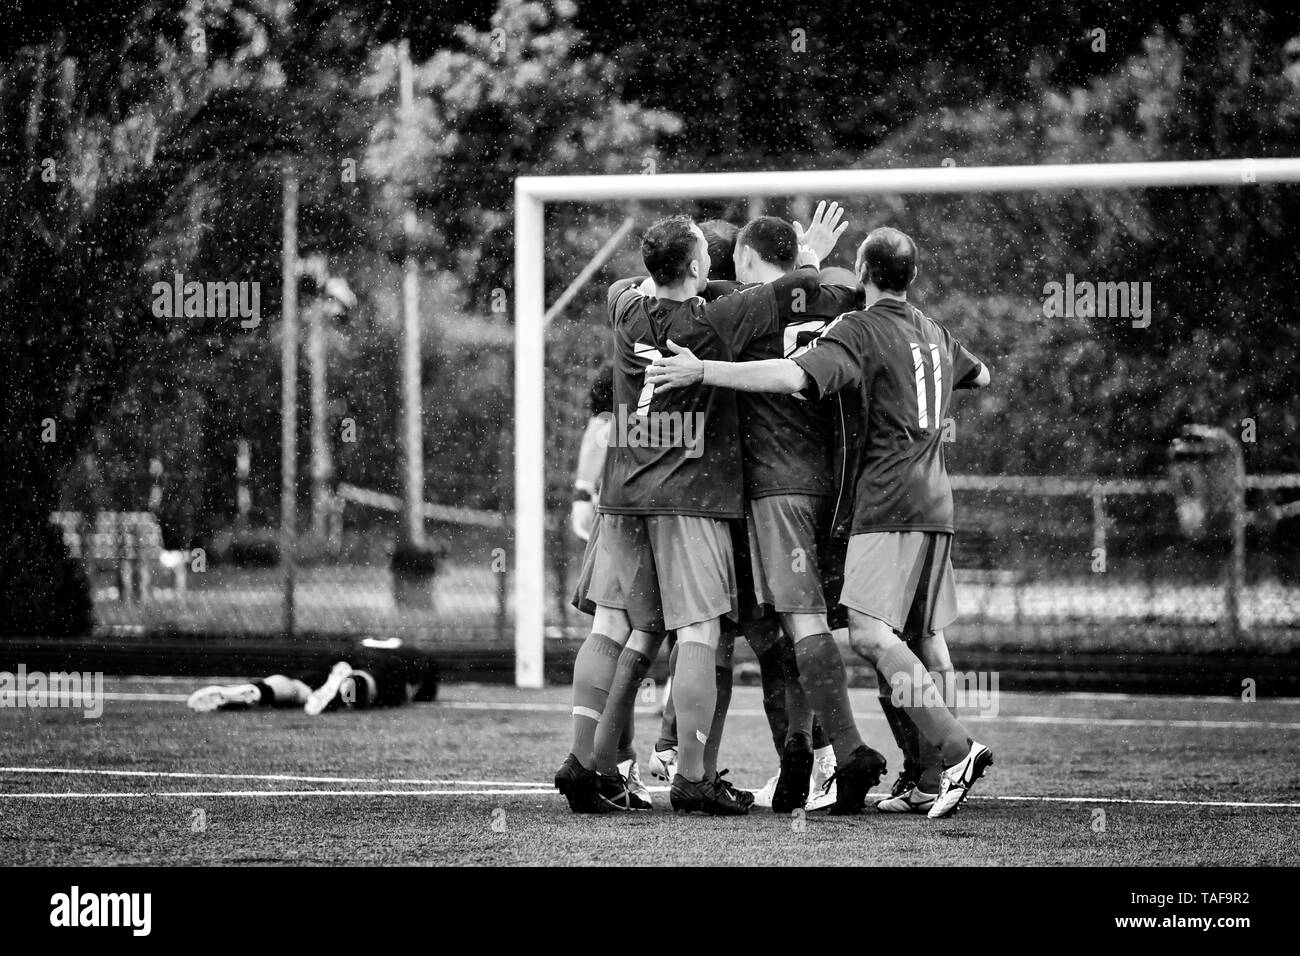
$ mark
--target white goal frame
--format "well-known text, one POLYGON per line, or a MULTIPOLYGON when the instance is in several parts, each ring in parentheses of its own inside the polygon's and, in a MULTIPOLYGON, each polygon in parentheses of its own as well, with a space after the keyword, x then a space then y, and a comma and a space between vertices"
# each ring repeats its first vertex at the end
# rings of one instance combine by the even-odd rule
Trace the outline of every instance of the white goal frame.
POLYGON ((515 180, 515 515, 514 616, 517 687, 543 687, 545 591, 545 471, 546 457, 544 395, 545 344, 544 261, 544 212, 547 202, 589 202, 646 199, 685 199, 807 195, 817 198, 839 199, 855 195, 947 193, 1208 186, 1249 186, 1258 184, 1300 182, 1300 158, 1247 159, 1099 164, 757 172, 730 173, 519 177, 515 180))

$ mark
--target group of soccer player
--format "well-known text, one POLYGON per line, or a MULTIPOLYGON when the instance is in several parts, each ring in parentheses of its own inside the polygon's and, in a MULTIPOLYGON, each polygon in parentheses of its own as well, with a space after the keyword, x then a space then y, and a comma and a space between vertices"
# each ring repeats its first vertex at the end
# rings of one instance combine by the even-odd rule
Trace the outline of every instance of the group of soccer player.
POLYGON ((739 629, 758 655, 780 771, 765 795, 776 813, 807 807, 819 741, 835 767, 824 785, 832 815, 858 815, 886 771, 885 757, 864 742, 849 702, 847 672, 831 627, 846 614, 850 646, 876 669, 880 703, 905 760, 903 769, 879 811, 944 817, 954 812, 993 760, 991 750, 973 739, 951 709, 953 672, 942 630, 957 616, 950 557, 954 518, 941 435, 953 390, 987 385, 989 370, 944 328, 906 300, 918 261, 916 243, 891 227, 871 231, 857 251, 854 276, 819 268, 848 226, 837 203, 820 203, 807 228, 775 217, 761 216, 734 233, 713 223, 710 236, 687 216, 669 217, 649 227, 640 246, 648 277, 622 280, 608 290, 608 315, 612 330, 612 405, 597 504, 593 478, 583 480, 578 494, 594 506, 575 604, 594 615, 592 630, 576 657, 573 680, 572 747, 554 781, 575 813, 608 813, 650 808, 630 739, 637 692, 665 638, 673 635, 671 701, 650 768, 669 778, 672 809, 722 815, 747 814, 756 798, 727 780, 718 759, 731 688, 731 645, 739 629))

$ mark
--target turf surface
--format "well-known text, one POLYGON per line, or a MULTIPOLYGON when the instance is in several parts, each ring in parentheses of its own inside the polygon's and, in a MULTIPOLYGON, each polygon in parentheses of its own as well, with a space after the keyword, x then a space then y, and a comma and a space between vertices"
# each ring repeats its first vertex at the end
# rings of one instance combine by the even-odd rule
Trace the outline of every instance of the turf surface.
MULTIPOLYGON (((1293 766, 1300 739, 1300 701, 1001 694, 997 716, 972 718, 968 725, 997 752, 997 762, 960 815, 944 822, 872 815, 842 820, 811 813, 803 822, 758 811, 746 819, 680 818, 666 811, 667 793, 656 793, 656 812, 595 818, 572 816, 548 783, 567 747, 566 687, 529 692, 496 686, 448 685, 440 702, 384 711, 331 713, 314 719, 292 710, 193 715, 182 702, 193 681, 109 679, 103 718, 85 721, 79 711, 0 708, 0 852, 9 864, 736 864, 900 864, 1293 865, 1300 824, 1300 781, 1293 766), (1012 798, 1064 797, 1073 803, 1012 798), (1156 806, 1127 800, 1180 801, 1156 806), (109 772, 47 773, 36 769, 109 772)), ((737 688, 722 757, 740 784, 757 788, 776 768, 756 689, 737 688)), ((853 692, 866 737, 900 765, 871 692, 853 692)), ((637 715, 643 758, 658 726, 653 714, 637 715)))

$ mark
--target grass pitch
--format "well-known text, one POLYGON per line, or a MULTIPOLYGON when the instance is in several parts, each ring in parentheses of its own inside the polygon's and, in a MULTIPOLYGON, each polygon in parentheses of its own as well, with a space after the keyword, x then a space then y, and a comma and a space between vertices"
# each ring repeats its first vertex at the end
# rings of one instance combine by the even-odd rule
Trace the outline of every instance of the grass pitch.
MULTIPOLYGON (((1003 693, 996 717, 970 717, 969 726, 996 751, 997 762, 961 813, 946 821, 866 815, 852 820, 811 814, 801 821, 757 810, 747 818, 678 817, 667 810, 667 793, 656 791, 654 813, 575 818, 549 783, 568 746, 567 686, 526 692, 500 686, 447 685, 439 702, 385 711, 331 713, 313 719, 296 710, 193 714, 183 704, 193 680, 109 679, 103 718, 85 721, 79 711, 0 708, 0 850, 9 864, 371 865, 376 864, 500 865, 529 864, 752 865, 1293 865, 1300 796, 1294 760, 1300 741, 1300 701, 1003 693)), ((722 757, 738 784, 757 788, 776 770, 776 762, 756 688, 736 689, 722 757)), ((884 751, 895 771, 901 764, 871 692, 854 691, 854 705, 868 741, 884 751)), ((640 712, 637 739, 643 762, 657 733, 657 717, 640 712)))

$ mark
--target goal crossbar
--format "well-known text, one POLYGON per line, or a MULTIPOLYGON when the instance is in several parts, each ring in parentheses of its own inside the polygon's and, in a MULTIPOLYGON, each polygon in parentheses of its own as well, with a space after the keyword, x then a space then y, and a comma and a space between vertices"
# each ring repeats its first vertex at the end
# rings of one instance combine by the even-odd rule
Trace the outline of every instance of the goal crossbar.
POLYGON ((546 203, 633 200, 815 195, 836 198, 851 195, 1034 191, 1085 189, 1233 186, 1300 182, 1300 158, 1238 159, 1194 161, 970 167, 950 166, 902 169, 867 169, 679 174, 516 177, 515 183, 515 503, 514 622, 517 686, 535 688, 543 686, 545 594, 545 473, 546 455, 544 397, 545 338, 544 267, 544 212, 546 203))

